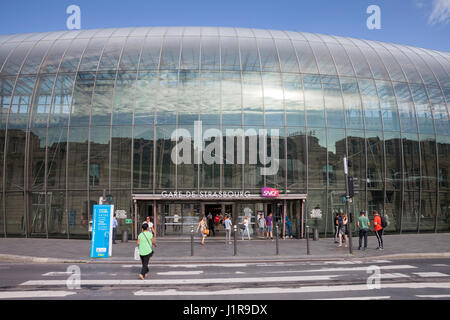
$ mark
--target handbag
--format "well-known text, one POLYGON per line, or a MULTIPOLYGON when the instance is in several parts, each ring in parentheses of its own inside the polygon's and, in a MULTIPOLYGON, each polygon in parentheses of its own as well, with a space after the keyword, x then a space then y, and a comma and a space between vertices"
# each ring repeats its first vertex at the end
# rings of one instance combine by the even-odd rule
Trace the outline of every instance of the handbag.
POLYGON ((246 228, 244 224, 241 224, 240 227, 241 230, 245 230, 246 228))
POLYGON ((137 247, 139 246, 135 247, 134 256, 134 260, 138 261, 140 260, 139 247, 137 247))
POLYGON ((209 229, 205 228, 204 230, 204 234, 208 236, 210 233, 209 229))

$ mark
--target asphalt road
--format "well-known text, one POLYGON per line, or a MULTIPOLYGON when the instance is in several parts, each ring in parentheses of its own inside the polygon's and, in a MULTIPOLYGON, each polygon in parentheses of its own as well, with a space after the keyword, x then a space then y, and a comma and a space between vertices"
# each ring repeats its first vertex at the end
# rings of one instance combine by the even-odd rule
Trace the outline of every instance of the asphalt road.
POLYGON ((59 264, 24 264, 0 262, 0 300, 17 299, 112 300, 132 300, 143 299, 156 300, 266 300, 325 300, 329 299, 350 300, 376 300, 395 299, 410 300, 441 299, 450 300, 450 259, 437 259, 358 260, 248 263, 228 263, 208 265, 202 264, 150 264, 150 273, 146 280, 139 280, 140 264, 81 264, 77 265, 59 264))

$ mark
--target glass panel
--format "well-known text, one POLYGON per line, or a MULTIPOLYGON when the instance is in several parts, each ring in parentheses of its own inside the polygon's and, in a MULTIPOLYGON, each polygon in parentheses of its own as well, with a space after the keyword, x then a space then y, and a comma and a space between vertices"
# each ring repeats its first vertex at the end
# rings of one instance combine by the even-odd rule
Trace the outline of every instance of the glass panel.
POLYGON ((376 81, 377 88, 380 101, 383 119, 384 129, 386 131, 399 131, 399 122, 398 117, 397 106, 391 82, 383 81, 376 81))
POLYGON ((94 38, 90 40, 90 41, 83 55, 79 70, 80 71, 92 71, 97 70, 98 65, 105 43, 106 45, 107 38, 94 38))
POLYGON ((113 125, 132 125, 133 117, 133 111, 136 89, 136 73, 131 73, 119 72, 116 79, 114 96, 113 119, 113 125))
POLYGON ((8 123, 8 129, 23 129, 27 128, 28 116, 31 105, 32 95, 33 89, 35 82, 36 76, 31 76, 29 77, 22 77, 18 78, 15 88, 14 95, 12 99, 11 104, 10 113, 8 123))
POLYGON ((327 47, 324 43, 320 42, 310 42, 311 48, 312 48, 318 63, 319 71, 321 74, 325 74, 336 75, 337 73, 334 64, 333 60, 327 47))
POLYGON ((43 63, 42 64, 40 72, 43 73, 53 73, 57 72, 60 63, 63 56, 65 52, 68 48, 70 44, 70 40, 57 40, 48 52, 43 63))
POLYGON ((109 39, 103 51, 102 56, 100 61, 99 70, 116 70, 117 68, 121 52, 127 38, 122 37, 118 38, 114 37, 109 39))
POLYGON ((450 212, 450 193, 440 193, 440 203, 438 212, 437 229, 439 231, 446 231, 450 230, 450 218, 449 220, 450 212))
MULTIPOLYGON (((309 188, 326 188, 327 148, 326 133, 325 129, 313 129, 309 128, 308 135, 308 168, 309 188)), ((308 203, 312 202, 309 200, 308 203)))
POLYGON ((345 44, 343 44, 343 45, 347 52, 351 60, 356 73, 357 77, 368 78, 372 78, 372 74, 369 66, 365 58, 362 54, 359 48, 353 45, 345 44))
POLYGON ((422 56, 439 81, 441 87, 450 87, 450 78, 448 74, 449 69, 448 67, 447 69, 447 73, 443 66, 447 65, 447 68, 448 66, 448 61, 443 60, 445 59, 440 59, 439 55, 432 54, 429 50, 425 50, 419 49, 420 50, 424 53, 422 56))
POLYGON ((374 82, 371 80, 359 80, 359 85, 365 113, 366 123, 366 128, 369 130, 377 130, 382 128, 381 115, 376 88, 374 82))
POLYGON ((162 48, 161 59, 161 63, 160 70, 174 70, 178 69, 179 65, 180 49, 180 38, 176 37, 177 38, 168 37, 170 38, 165 38, 164 43, 162 48))
POLYGON ((13 50, 19 43, 13 42, 9 42, 1 45, 0 46, 0 72, 2 69, 2 67, 8 57, 13 50))
POLYGON ((153 161, 154 139, 153 125, 152 127, 144 126, 137 126, 134 128, 133 171, 133 189, 145 189, 149 192, 153 185, 153 161))
POLYGON ((111 125, 111 117, 113 97, 114 81, 116 75, 115 72, 111 72, 107 73, 98 73, 96 80, 95 87, 92 104, 92 111, 91 109, 92 117, 91 124, 92 126, 107 125, 111 125))
POLYGON ((320 76, 312 75, 304 75, 303 79, 304 81, 304 85, 305 103, 307 115, 307 121, 308 127, 325 127, 325 119, 324 108, 323 95, 321 85, 321 81, 320 76))
POLYGON ((136 101, 134 119, 134 125, 149 124, 153 124, 154 120, 154 115, 156 100, 156 92, 158 84, 158 74, 149 72, 140 72, 138 76, 136 87, 136 101))
POLYGON ((422 135, 422 133, 420 137, 421 141, 422 168, 422 190, 428 190, 435 191, 437 178, 436 177, 436 140, 434 135, 422 135))
POLYGON ((372 72, 375 79, 390 80, 390 78, 385 66, 378 56, 376 51, 373 50, 373 48, 367 47, 360 47, 360 49, 364 55, 370 67, 372 72))
MULTIPOLYGON (((365 135, 364 131, 360 130, 347 130, 348 155, 348 159, 352 161, 352 166, 348 168, 351 176, 358 179, 354 184, 360 187, 354 186, 355 192, 360 190, 358 196, 361 200, 365 189, 366 165, 366 150, 365 135)), ((365 211, 365 204, 364 209, 365 211)))
POLYGON ((434 124, 430 108, 426 91, 423 85, 410 84, 410 85, 417 115, 419 125, 419 129, 420 133, 427 134, 434 134, 434 124))
POLYGON ((89 173, 89 185, 90 189, 97 189, 101 190, 109 188, 109 169, 110 127, 91 127, 90 134, 90 150, 89 173))
POLYGON ((220 58, 219 41, 219 37, 202 37, 201 50, 201 70, 211 70, 220 71, 220 58))
POLYGON ((31 170, 31 188, 34 190, 44 190, 46 169, 45 168, 46 137, 46 131, 45 127, 40 129, 33 129, 30 133, 30 142, 31 140, 30 148, 31 170))
POLYGON ((386 48, 382 48, 378 46, 374 48, 379 55, 387 69, 392 80, 393 81, 401 81, 405 82, 406 80, 403 74, 401 67, 391 54, 386 48))
POLYGON ((89 226, 88 214, 89 202, 87 196, 87 191, 68 191, 68 206, 67 210, 69 215, 69 228, 70 238, 86 238, 89 234, 88 230, 89 226))
MULTIPOLYGON (((279 126, 275 126, 273 127, 267 127, 267 137, 266 141, 267 145, 267 153, 262 158, 261 153, 264 154, 264 151, 263 147, 259 141, 258 144, 259 163, 261 163, 261 167, 265 168, 269 174, 265 175, 265 186, 263 181, 262 187, 266 186, 285 191, 286 187, 286 145, 285 130, 279 126), (264 164, 262 159, 271 160, 266 164, 264 164), (278 154, 274 153, 274 148, 278 147, 278 154), (278 160, 278 163, 275 161, 278 160)), ((261 140, 262 133, 260 130, 259 135, 261 140)), ((264 176, 261 175, 262 180, 264 176)))
POLYGON ((408 82, 413 83, 422 83, 422 79, 417 71, 416 67, 409 58, 405 55, 401 49, 401 46, 397 46, 385 44, 386 47, 395 58, 401 66, 404 72, 408 82))
POLYGON ((284 101, 286 116, 286 125, 291 126, 305 126, 305 117, 304 100, 302 84, 302 79, 300 75, 282 74, 283 78, 284 92, 284 101))
POLYGON ((405 185, 407 190, 419 190, 420 186, 420 156, 419 149, 418 134, 411 134, 403 133, 402 136, 403 144, 404 164, 405 180, 406 178, 405 185))
MULTIPOLYGON (((203 93, 207 96, 210 83, 209 84, 207 79, 202 81, 202 85, 199 85, 198 72, 184 71, 180 71, 179 77, 178 100, 178 124, 187 124, 192 125, 194 121, 199 120, 199 107, 200 97, 203 93), (206 85, 206 88, 202 87, 206 85)), ((220 104, 217 106, 210 106, 219 110, 215 115, 220 116, 220 104)), ((210 107, 207 102, 207 97, 205 97, 205 106, 206 104, 205 113, 209 106, 210 107)), ((219 90, 220 88, 220 81, 219 84, 219 90)))
POLYGON ((240 64, 240 57, 239 52, 238 39, 234 37, 221 37, 221 65, 222 71, 238 71, 241 69, 240 64))
MULTIPOLYGON (((200 99, 200 118, 203 124, 213 124, 219 127, 220 123, 221 102, 220 101, 220 73, 208 72, 204 72, 200 74, 200 85, 199 89, 200 99)), ((197 114, 198 110, 198 105, 196 104, 194 109, 195 113, 194 118, 197 114)))
POLYGON ((306 223, 311 227, 316 228, 322 233, 325 232, 326 224, 326 217, 328 205, 327 204, 327 193, 323 190, 310 190, 308 193, 308 201, 306 201, 305 208, 306 223), (322 214, 322 219, 309 219, 313 209, 320 209, 322 214))
POLYGON ((420 74, 425 84, 430 85, 438 86, 438 84, 434 75, 431 70, 428 66, 414 50, 410 47, 401 46, 400 49, 410 58, 412 62, 416 67, 417 70, 420 74))
MULTIPOLYGON (((4 237, 5 237, 5 223, 4 225, 5 219, 3 207, 3 192, 0 192, 0 235, 4 237)), ((1 157, 3 154, 0 153, 1 157)), ((1 136, 1 132, 0 134, 1 136)))
POLYGON ((239 72, 221 72, 222 80, 222 90, 221 94, 222 108, 222 125, 242 125, 242 95, 241 76, 239 72))
POLYGON ((404 192, 404 206, 402 222, 402 232, 417 232, 418 228, 419 210, 419 192, 404 192))
POLYGON ((314 56, 311 48, 308 42, 304 41, 293 41, 293 45, 296 51, 300 66, 300 71, 304 73, 318 73, 318 70, 315 57, 314 56))
POLYGON ((93 91, 95 77, 95 73, 78 73, 76 80, 71 111, 70 122, 71 126, 83 125, 85 126, 89 124, 89 118, 90 114, 91 102, 93 91))
POLYGON ((400 190, 402 185, 402 167, 401 150, 401 146, 400 133, 388 132, 385 131, 385 144, 386 166, 386 190, 400 190))
POLYGON ((85 49, 88 43, 88 39, 77 39, 73 40, 69 48, 66 52, 62 60, 60 67, 59 72, 75 72, 77 69, 80 62, 81 56, 85 49))
POLYGON ((144 42, 145 38, 143 37, 134 37, 132 38, 128 38, 126 43, 123 49, 122 56, 120 60, 119 68, 121 71, 126 70, 134 71, 138 69, 139 59, 144 42))
POLYGON ((88 140, 89 128, 83 127, 77 128, 71 127, 69 131, 68 157, 68 181, 70 181, 70 188, 77 189, 85 189, 87 186, 87 173, 88 151, 88 140))
POLYGON ((394 89, 397 101, 400 119, 403 132, 412 133, 417 133, 417 128, 416 117, 414 107, 410 93, 409 85, 405 83, 394 83, 394 89))
MULTIPOLYGON (((141 55, 140 62, 140 67, 139 65, 140 70, 157 70, 160 65, 160 59, 161 49, 163 38, 161 37, 147 37, 144 43, 141 55)), ((178 67, 178 62, 177 65, 178 67)))
POLYGON ((322 77, 322 83, 324 95, 325 104, 326 108, 327 124, 328 127, 341 128, 345 128, 345 116, 344 112, 340 85, 338 77, 322 77))
POLYGON ((7 141, 7 151, 5 164, 6 166, 6 184, 5 186, 6 190, 23 190, 24 186, 24 172, 25 150, 26 135, 24 131, 20 130, 8 130, 7 141))
MULTIPOLYGON (((223 149, 223 140, 221 131, 214 126, 207 126, 203 125, 202 128, 203 144, 204 148, 203 155, 203 160, 199 166, 200 174, 200 188, 203 189, 213 188, 218 189, 220 186, 220 163, 224 156, 220 154, 223 149), (206 162, 206 158, 211 158, 211 163, 206 162)), ((192 190, 197 187, 197 165, 183 164, 178 166, 178 179, 179 187, 192 190)), ((192 154, 190 163, 193 163, 194 155, 194 141, 191 142, 192 154)), ((194 137, 194 127, 189 126, 191 137, 194 137)))
POLYGON ((219 32, 221 37, 233 37, 237 36, 237 34, 235 28, 223 27, 219 27, 219 32))
POLYGON ((112 139, 111 154, 111 186, 114 188, 125 188, 129 189, 131 186, 131 166, 132 142, 131 144, 132 136, 132 128, 129 126, 125 126, 121 127, 113 126, 112 129, 112 139))
POLYGON ((334 59, 336 65, 337 71, 339 75, 350 76, 355 76, 352 65, 344 48, 340 45, 339 44, 327 43, 327 45, 334 59))
POLYGON ((363 114, 361 104, 361 98, 359 93, 358 84, 355 78, 340 78, 341 84, 346 113, 347 123, 347 127, 350 129, 364 129, 363 114))
MULTIPOLYGON (((264 185, 264 177, 261 173, 262 164, 257 160, 254 152, 255 148, 254 147, 250 148, 250 146, 253 146, 257 145, 258 135, 259 129, 263 129, 263 127, 254 126, 244 128, 245 132, 245 152, 244 173, 244 188, 247 190, 253 190, 255 193, 258 188, 260 190, 264 185)), ((270 143, 266 146, 269 148, 270 143)))
MULTIPOLYGON (((367 185, 369 189, 383 189, 384 166, 383 145, 383 137, 381 132, 374 132, 366 131, 367 139, 367 165, 368 169, 367 174, 367 185)), ((370 207, 368 211, 371 211, 370 207)))
POLYGON ((243 75, 243 95, 244 117, 244 125, 263 125, 264 121, 263 115, 263 95, 261 83, 261 77, 259 73, 244 72, 243 75))
POLYGON ((252 29, 256 38, 273 38, 268 30, 260 29, 252 29))
POLYGON ((421 199, 421 204, 420 227, 420 231, 433 231, 435 228, 435 222, 437 209, 436 206, 436 193, 423 192, 421 199))
POLYGON ((47 149, 48 149, 47 162, 48 169, 47 172, 47 189, 66 189, 66 177, 67 137, 68 129, 65 127, 59 127, 57 128, 48 128, 47 149))
POLYGON ((19 72, 23 62, 26 57, 28 53, 32 48, 34 44, 34 42, 26 42, 19 44, 9 56, 7 60, 4 64, 1 74, 3 75, 10 74, 16 74, 19 72))
POLYGON ((344 164, 343 160, 346 155, 346 144, 345 129, 328 129, 328 173, 326 173, 327 168, 323 168, 324 173, 328 178, 328 184, 329 188, 334 189, 345 189, 344 164))
POLYGON ((51 41, 41 41, 36 44, 30 52, 26 59, 21 71, 21 74, 34 74, 38 72, 45 55, 50 48, 52 43, 51 41))
POLYGON ((285 40, 275 39, 276 46, 277 46, 279 55, 281 72, 290 73, 299 73, 299 67, 295 51, 291 41, 289 40, 285 40))
POLYGON ((157 124, 176 124, 176 108, 177 100, 178 78, 178 72, 161 72, 160 76, 157 100, 157 124))
POLYGON ((441 191, 446 191, 450 190, 450 136, 438 136, 438 143, 437 148, 438 146, 439 164, 439 187, 441 191))
POLYGON ((307 152, 306 145, 306 135, 304 127, 288 127, 287 131, 287 186, 288 192, 297 193, 302 193, 306 191, 306 176, 307 172, 306 161, 307 152))
POLYGON ((5 198, 6 204, 5 210, 6 216, 6 228, 8 236, 24 236, 26 231, 26 223, 24 215, 25 210, 24 205, 24 197, 23 193, 7 193, 5 198))
POLYGON ((226 156, 226 160, 223 166, 223 184, 224 188, 233 189, 242 189, 243 175, 242 168, 243 170, 243 161, 238 157, 243 156, 239 152, 242 142, 236 130, 242 130, 242 127, 229 127, 223 126, 222 131, 225 137, 225 142, 223 151, 226 156), (227 156, 229 152, 231 155, 227 156))
POLYGON ((441 91, 439 87, 428 86, 427 89, 431 105, 431 108, 433 112, 434 121, 436 126, 436 132, 439 136, 439 134, 450 135, 450 122, 448 116, 446 105, 441 91))
POLYGON ((200 37, 183 37, 182 44, 181 60, 181 64, 180 69, 189 70, 189 69, 198 70, 200 61, 200 37))
POLYGON ((257 42, 259 49, 261 61, 261 67, 263 71, 267 71, 280 72, 279 60, 277 50, 275 46, 273 39, 263 39, 257 38, 257 42))
POLYGON ((172 160, 171 156, 172 150, 176 143, 175 141, 171 141, 171 134, 177 128, 174 126, 157 126, 156 129, 156 160, 155 164, 156 168, 156 187, 158 193, 159 189, 161 191, 175 188, 176 176, 176 169, 175 165, 172 160))
POLYGON ((283 87, 281 82, 280 73, 262 73, 263 84, 265 124, 266 127, 270 126, 275 127, 284 127, 285 123, 285 117, 283 103, 283 87))
POLYGON ((386 191, 385 210, 384 214, 386 218, 389 222, 389 225, 384 229, 388 232, 399 232, 400 230, 401 213, 402 193, 399 191, 386 191))
POLYGON ((235 29, 239 37, 254 37, 254 35, 251 29, 247 28, 237 28, 235 29))
POLYGON ((41 127, 47 127, 48 115, 50 111, 51 99, 52 91, 55 79, 55 75, 45 75, 43 76, 39 76, 37 83, 35 94, 32 107, 31 114, 30 128, 41 127))
POLYGON ((241 58, 242 68, 243 71, 260 71, 260 63, 257 46, 256 45, 256 40, 253 38, 240 38, 239 41, 241 58))
POLYGON ((48 226, 48 230, 49 238, 58 238, 67 237, 68 227, 68 215, 64 214, 65 210, 65 192, 61 191, 54 191, 50 192, 47 192, 47 208, 48 226))

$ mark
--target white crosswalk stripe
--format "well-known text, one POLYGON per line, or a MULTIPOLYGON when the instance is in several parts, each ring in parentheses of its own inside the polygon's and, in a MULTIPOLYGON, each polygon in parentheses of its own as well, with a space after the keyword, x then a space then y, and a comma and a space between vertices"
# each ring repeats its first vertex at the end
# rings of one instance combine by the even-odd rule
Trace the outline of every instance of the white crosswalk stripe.
POLYGON ((0 292, 0 299, 4 299, 25 298, 60 298, 76 294, 76 292, 72 291, 3 291, 5 292, 0 292))
POLYGON ((449 277, 449 275, 443 273, 437 272, 416 272, 412 274, 414 274, 418 275, 418 276, 426 278, 427 277, 449 277))

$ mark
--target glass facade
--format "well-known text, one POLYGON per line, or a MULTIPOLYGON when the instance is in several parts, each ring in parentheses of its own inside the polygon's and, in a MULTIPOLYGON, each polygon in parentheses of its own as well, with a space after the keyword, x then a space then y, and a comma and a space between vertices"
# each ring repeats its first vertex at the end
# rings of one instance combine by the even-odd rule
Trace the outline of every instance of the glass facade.
MULTIPOLYGON (((450 231, 450 126, 448 104, 450 97, 450 63, 448 53, 380 42, 305 33, 235 28, 142 27, 138 28, 72 31, 0 37, 0 236, 88 238, 93 206, 104 191, 114 196, 116 209, 133 212, 132 194, 156 194, 166 191, 247 191, 257 195, 264 186, 275 188, 282 194, 307 194, 304 219, 312 209, 320 208, 325 216, 317 222, 321 234, 333 235, 333 214, 345 209, 344 156, 352 160, 351 175, 358 179, 355 198, 351 204, 352 212, 377 210, 388 215, 390 223, 387 230, 394 233, 450 231), (188 161, 176 162, 173 156, 178 141, 172 135, 178 129, 190 135, 191 154, 174 154, 188 161), (227 143, 229 134, 237 130, 245 131, 245 139, 234 143, 245 147, 242 157, 227 143), (277 153, 278 167, 274 174, 262 175, 261 170, 269 164, 259 155, 264 152, 274 160, 277 153), (204 150, 211 150, 215 161, 196 161, 198 146, 195 135, 199 135, 204 150), (267 150, 263 150, 257 136, 260 130, 268 132, 267 150), (258 155, 251 152, 253 144, 259 145, 258 155), (272 140, 280 142, 275 151, 270 144, 272 140), (196 131, 195 121, 201 121, 200 133, 196 131)), ((176 204, 178 212, 193 211, 194 204, 176 204)), ((288 211, 299 211, 291 205, 288 211)))

